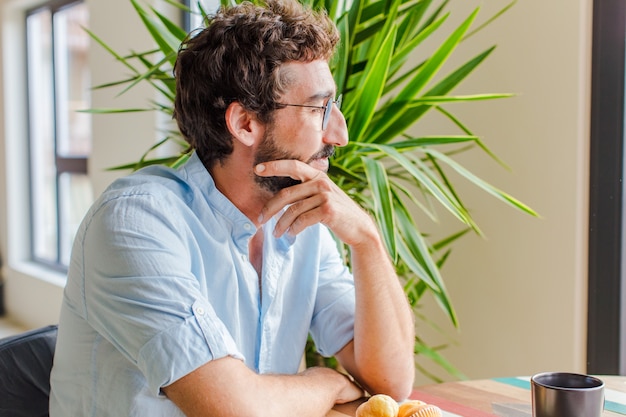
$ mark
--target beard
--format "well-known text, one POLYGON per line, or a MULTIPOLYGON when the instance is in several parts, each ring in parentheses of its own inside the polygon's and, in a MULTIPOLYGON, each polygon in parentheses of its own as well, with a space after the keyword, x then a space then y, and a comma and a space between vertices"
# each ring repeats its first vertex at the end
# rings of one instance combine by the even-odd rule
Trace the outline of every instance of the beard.
MULTIPOLYGON (((275 138, 270 129, 268 129, 265 134, 262 142, 255 157, 254 166, 264 162, 279 160, 299 160, 308 164, 315 160, 330 157, 334 154, 335 147, 331 145, 325 145, 317 152, 307 160, 306 160, 295 154, 281 148, 277 144, 275 138)), ((254 175, 256 182, 263 188, 274 194, 285 188, 302 183, 301 181, 288 177, 266 177, 254 175)))

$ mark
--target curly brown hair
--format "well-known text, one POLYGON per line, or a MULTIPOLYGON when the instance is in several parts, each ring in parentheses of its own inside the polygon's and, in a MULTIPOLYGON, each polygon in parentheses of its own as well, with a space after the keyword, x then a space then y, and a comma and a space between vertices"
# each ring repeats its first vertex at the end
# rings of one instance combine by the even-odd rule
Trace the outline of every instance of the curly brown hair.
POLYGON ((233 150, 232 138, 226 126, 225 112, 230 103, 237 101, 245 108, 253 112, 264 123, 271 122, 273 111, 280 107, 276 104, 288 85, 288 81, 280 73, 281 64, 292 61, 308 62, 319 59, 330 60, 339 41, 337 28, 326 14, 308 9, 294 0, 268 0, 264 7, 245 2, 239 5, 221 9, 207 21, 206 27, 195 35, 191 33, 180 47, 174 70, 176 81, 176 95, 174 107, 174 117, 182 134, 191 147, 195 149, 207 167, 227 157, 233 150))

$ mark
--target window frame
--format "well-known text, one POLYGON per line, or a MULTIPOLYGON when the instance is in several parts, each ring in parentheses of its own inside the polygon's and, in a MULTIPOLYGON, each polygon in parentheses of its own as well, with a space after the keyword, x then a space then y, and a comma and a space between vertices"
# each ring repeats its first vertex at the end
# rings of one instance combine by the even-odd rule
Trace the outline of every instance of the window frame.
POLYGON ((623 348, 625 307, 623 267, 626 257, 622 255, 626 245, 622 228, 624 223, 623 203, 624 185, 624 114, 626 11, 626 3, 622 0, 593 0, 592 76, 590 146, 588 291, 587 354, 587 372, 594 374, 626 374, 623 348))
POLYGON ((54 32, 54 14, 76 4, 87 4, 85 0, 49 0, 24 10, 24 15, 25 65, 26 73, 30 74, 30 64, 28 58, 29 41, 28 36, 28 21, 29 17, 43 10, 50 11, 52 43, 51 51, 53 88, 52 89, 53 117, 52 124, 54 149, 55 183, 55 199, 56 256, 54 261, 38 256, 35 246, 36 238, 33 226, 35 222, 33 179, 34 172, 33 161, 33 151, 30 107, 31 87, 28 75, 25 83, 26 103, 26 125, 28 172, 29 218, 29 257, 32 262, 61 273, 66 273, 69 267, 62 262, 62 234, 63 226, 60 196, 60 179, 63 174, 79 174, 88 176, 88 163, 89 155, 83 156, 64 156, 60 154, 58 140, 59 129, 57 112, 58 108, 57 81, 57 71, 54 32))

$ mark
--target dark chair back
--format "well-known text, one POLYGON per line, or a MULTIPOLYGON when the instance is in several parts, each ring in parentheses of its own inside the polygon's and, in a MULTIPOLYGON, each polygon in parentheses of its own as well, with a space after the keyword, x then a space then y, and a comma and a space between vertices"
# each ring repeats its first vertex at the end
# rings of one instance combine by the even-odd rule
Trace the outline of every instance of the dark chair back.
POLYGON ((51 325, 6 338, 0 339, 0 417, 47 417, 49 413, 50 375, 52 366, 57 334, 57 325, 51 325))

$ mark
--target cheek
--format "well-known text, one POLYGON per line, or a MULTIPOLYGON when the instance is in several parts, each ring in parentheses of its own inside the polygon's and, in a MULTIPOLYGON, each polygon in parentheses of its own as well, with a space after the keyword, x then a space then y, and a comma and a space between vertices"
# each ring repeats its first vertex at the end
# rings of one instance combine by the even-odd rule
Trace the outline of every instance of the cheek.
MULTIPOLYGON (((280 125, 276 124, 273 133, 274 138, 278 139, 281 146, 296 154, 300 155, 306 158, 318 152, 322 146, 322 136, 321 127, 314 124, 313 120, 302 117, 300 118, 293 118, 290 120, 283 120, 280 125)), ((318 121, 320 125, 322 121, 318 121)))

